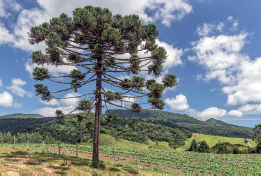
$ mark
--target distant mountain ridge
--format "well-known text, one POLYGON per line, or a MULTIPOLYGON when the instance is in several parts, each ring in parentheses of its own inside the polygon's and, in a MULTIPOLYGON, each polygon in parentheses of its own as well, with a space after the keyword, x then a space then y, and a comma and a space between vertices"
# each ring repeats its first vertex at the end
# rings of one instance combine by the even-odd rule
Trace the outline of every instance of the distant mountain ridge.
MULTIPOLYGON (((129 110, 119 109, 110 109, 109 112, 113 114, 118 114, 122 118, 129 118, 134 117, 140 120, 147 122, 164 125, 174 128, 183 129, 196 133, 200 133, 204 134, 224 136, 230 137, 247 138, 251 138, 253 135, 253 128, 240 126, 229 124, 219 120, 212 118, 206 121, 202 121, 185 114, 172 113, 167 111, 153 110, 144 110, 138 113, 133 113, 129 110)), ((107 110, 104 114, 108 114, 107 110)))
POLYGON ((44 118, 44 116, 37 114, 29 114, 17 113, 13 113, 15 114, 10 114, 2 116, 0 116, 0 119, 9 118, 24 118, 22 119, 29 118, 44 118))

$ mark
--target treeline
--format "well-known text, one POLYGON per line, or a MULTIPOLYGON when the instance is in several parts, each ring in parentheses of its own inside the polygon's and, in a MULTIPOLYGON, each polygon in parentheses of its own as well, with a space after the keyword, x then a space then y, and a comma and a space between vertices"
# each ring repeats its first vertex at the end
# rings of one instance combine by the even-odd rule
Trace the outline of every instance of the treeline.
POLYGON ((261 144, 259 143, 255 148, 251 148, 248 146, 247 146, 240 144, 230 144, 230 142, 226 142, 218 143, 214 146, 211 148, 210 149, 206 141, 202 141, 198 143, 197 143, 195 139, 193 139, 191 144, 189 148, 186 151, 202 152, 207 153, 226 154, 244 154, 261 153, 261 144), (240 148, 242 149, 239 149, 240 148))
POLYGON ((15 114, 10 114, 2 116, 0 116, 0 119, 7 118, 45 118, 41 115, 37 114, 29 114, 17 113, 13 113, 15 114))
POLYGON ((48 144, 54 144, 59 142, 57 141, 56 141, 54 137, 46 135, 48 136, 45 137, 41 136, 38 132, 34 133, 25 133, 27 134, 22 133, 18 133, 14 135, 13 136, 10 132, 4 133, 0 132, 0 135, 2 143, 7 143, 11 144, 14 143, 14 136, 15 138, 15 142, 18 143, 26 143, 28 141, 30 143, 42 143, 45 139, 45 143, 48 144))

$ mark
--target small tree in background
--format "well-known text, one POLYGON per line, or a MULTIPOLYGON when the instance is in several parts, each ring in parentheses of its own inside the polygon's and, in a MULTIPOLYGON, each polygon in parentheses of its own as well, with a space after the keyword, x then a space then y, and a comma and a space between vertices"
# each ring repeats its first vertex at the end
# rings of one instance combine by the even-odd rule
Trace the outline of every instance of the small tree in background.
POLYGON ((137 119, 135 118, 130 118, 129 122, 128 120, 129 127, 133 129, 133 131, 136 131, 136 127, 138 123, 137 119))
MULTIPOLYGON (((103 102, 108 111, 106 103, 119 107, 125 108, 137 113, 143 110, 141 104, 148 104, 152 106, 146 109, 163 109, 165 104, 162 99, 162 92, 168 87, 173 87, 177 85, 176 76, 171 74, 164 76, 162 80, 162 84, 158 83, 154 79, 148 80, 138 76, 139 72, 143 71, 159 76, 162 71, 162 63, 166 61, 167 55, 165 48, 157 45, 155 40, 159 33, 155 25, 151 24, 143 25, 138 15, 127 15, 123 17, 120 14, 114 15, 106 8, 103 9, 99 7, 87 6, 83 8, 76 8, 73 12, 72 18, 63 13, 58 17, 52 18, 49 23, 46 22, 38 26, 32 27, 28 33, 29 39, 29 43, 33 45, 44 41, 47 46, 45 55, 40 51, 32 52, 31 58, 33 63, 40 65, 48 64, 58 66, 73 66, 77 68, 83 68, 85 72, 75 69, 71 71, 69 75, 56 77, 50 75, 48 69, 36 67, 32 73, 33 77, 36 81, 48 80, 56 83, 69 85, 71 87, 54 92, 50 92, 47 86, 40 84, 35 85, 37 95, 41 95, 41 101, 49 101, 54 98, 57 99, 62 99, 83 97, 89 95, 94 96, 87 99, 81 100, 78 106, 71 113, 75 110, 88 113, 95 107, 95 119, 94 123, 86 120, 84 116, 78 115, 78 121, 86 121, 87 128, 94 128, 93 151, 93 156, 92 160, 94 164, 99 164, 99 147, 100 121, 103 102), (95 90, 90 90, 86 94, 74 97, 56 98, 51 94, 72 90, 76 93, 82 86, 95 81, 95 90), (134 75, 132 79, 120 79, 113 76, 114 72, 122 74, 127 73, 134 75), (148 96, 147 103, 138 103, 130 101, 127 99, 148 96), (126 91, 122 92, 117 91, 107 91, 102 84, 108 84, 126 91), (142 57, 138 56, 138 51, 145 51, 145 54, 150 53, 149 57, 142 57), (67 82, 57 81, 56 78, 64 78, 71 80, 67 82), (131 104, 131 108, 124 107, 123 102, 127 102, 131 104), (128 53, 131 57, 116 57, 128 53), (129 92, 135 92, 138 96, 127 95, 129 92), (147 65, 147 71, 141 68, 147 65), (120 101, 120 104, 112 102, 116 100, 120 101), (90 75, 87 80, 86 75, 90 75)), ((117 118, 117 116, 110 113, 105 119, 105 123, 117 118)), ((60 109, 55 112, 58 118, 62 118, 66 115, 60 109)))
POLYGON ((255 152, 261 154, 261 124, 257 125, 256 124, 254 130, 253 128, 254 135, 252 139, 258 143, 256 147, 255 148, 255 152))
POLYGON ((191 145, 187 151, 197 151, 198 149, 198 145, 195 139, 193 139, 191 145))
POLYGON ((208 145, 206 141, 202 141, 200 144, 200 145, 197 150, 199 151, 197 152, 201 152, 210 153, 210 150, 208 145))

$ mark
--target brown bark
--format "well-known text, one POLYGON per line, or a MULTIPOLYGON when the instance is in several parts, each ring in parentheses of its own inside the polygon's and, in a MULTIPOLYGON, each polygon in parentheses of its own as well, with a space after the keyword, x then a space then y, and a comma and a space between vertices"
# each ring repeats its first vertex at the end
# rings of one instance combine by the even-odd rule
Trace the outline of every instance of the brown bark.
MULTIPOLYGON (((99 163, 99 145, 100 127, 100 123, 101 105, 101 94, 99 94, 95 96, 97 103, 96 102, 95 114, 94 134, 93 147, 93 157, 92 161, 96 164, 99 163)), ((97 91, 101 92, 102 84, 101 78, 102 76, 101 71, 99 71, 98 73, 97 71, 97 76, 96 87, 97 91)), ((100 70, 103 64, 101 64, 102 58, 101 56, 98 60, 97 66, 97 70, 100 70)))

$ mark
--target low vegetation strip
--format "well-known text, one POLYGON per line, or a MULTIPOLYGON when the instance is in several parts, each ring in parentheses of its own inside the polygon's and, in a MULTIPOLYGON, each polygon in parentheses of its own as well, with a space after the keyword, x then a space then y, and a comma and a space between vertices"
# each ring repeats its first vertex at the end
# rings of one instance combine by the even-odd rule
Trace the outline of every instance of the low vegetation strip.
POLYGON ((100 147, 100 160, 104 160, 105 169, 96 169, 89 166, 91 162, 92 152, 92 147, 85 145, 78 145, 78 159, 76 156, 76 146, 61 144, 60 147, 60 156, 59 153, 58 145, 46 144, 43 151, 43 144, 37 144, 31 145, 28 151, 26 144, 18 144, 14 150, 11 144, 4 144, 4 147, 0 149, 0 171, 2 175, 10 175, 13 171, 13 175, 33 175, 33 170, 38 175, 123 175, 187 175, 218 175, 261 175, 261 158, 260 154, 247 154, 242 155, 202 153, 182 151, 183 152, 174 151, 149 149, 127 148, 122 148, 106 146, 100 147), (67 145, 69 150, 67 157, 66 153, 67 145))
MULTIPOLYGON (((190 139, 185 140, 185 145, 180 147, 175 150, 179 151, 183 151, 189 148, 193 139, 197 139, 196 140, 198 143, 202 141, 206 141, 210 148, 211 148, 218 143, 225 142, 230 142, 232 144, 239 144, 243 145, 248 146, 248 143, 245 143, 245 139, 243 138, 237 138, 227 137, 217 136, 202 134, 198 133, 194 133, 190 139)), ((249 142, 252 143, 252 146, 255 147, 257 146, 257 143, 251 139, 248 139, 249 142)))

